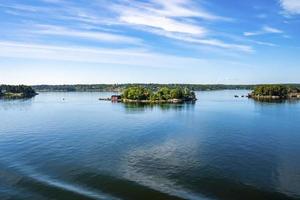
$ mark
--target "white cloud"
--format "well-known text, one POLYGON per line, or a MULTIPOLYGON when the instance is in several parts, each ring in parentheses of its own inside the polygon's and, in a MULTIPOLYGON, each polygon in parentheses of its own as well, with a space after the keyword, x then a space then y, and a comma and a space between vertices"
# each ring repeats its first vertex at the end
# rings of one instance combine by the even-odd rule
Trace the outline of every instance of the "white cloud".
POLYGON ((283 31, 269 26, 264 26, 262 30, 267 33, 283 33, 283 31))
POLYGON ((166 17, 149 15, 148 14, 136 13, 132 13, 130 14, 125 14, 122 16, 120 18, 122 22, 131 23, 129 24, 148 26, 150 27, 157 28, 170 32, 187 33, 191 34, 195 34, 201 36, 205 35, 206 31, 206 29, 205 28, 193 25, 180 22, 166 17))
POLYGON ((124 23, 148 27, 157 28, 165 31, 172 32, 185 33, 194 34, 198 36, 204 36, 208 32, 206 28, 199 24, 192 21, 191 18, 200 18, 206 20, 223 20, 228 21, 233 20, 228 18, 218 16, 210 13, 201 8, 198 4, 196 5, 193 1, 189 0, 174 0, 170 1, 160 0, 151 0, 147 3, 143 3, 136 1, 132 2, 128 2, 125 4, 116 4, 110 7, 120 16, 120 21, 124 23))
MULTIPOLYGON (((204 25, 209 21, 233 21, 231 19, 212 14, 201 7, 196 1, 188 0, 174 0, 170 1, 160 0, 136 1, 125 1, 109 2, 108 0, 105 5, 96 3, 91 7, 81 7, 75 3, 70 4, 65 1, 65 5, 55 10, 51 7, 29 7, 39 14, 46 14, 50 19, 57 20, 64 20, 77 29, 54 26, 42 26, 30 31, 42 35, 53 35, 82 38, 86 39, 110 42, 116 44, 121 43, 140 45, 142 40, 134 37, 126 36, 126 28, 123 34, 116 34, 114 30, 120 31, 119 27, 128 27, 148 32, 189 43, 198 46, 211 46, 216 48, 247 52, 253 52, 252 47, 241 44, 235 44, 221 39, 217 39, 217 32, 214 32, 214 38, 211 34, 210 30, 204 25), (78 27, 82 24, 88 25, 92 24, 106 31, 101 31, 79 30, 78 27), (99 12, 100 7, 104 12, 99 12), (197 21, 195 18, 202 19, 197 21)), ((27 16, 32 14, 28 8, 21 5, 13 5, 11 8, 24 11, 27 16)), ((56 2, 61 0, 43 0, 49 2, 56 2)))
MULTIPOLYGON (((123 49, 101 48, 95 48, 83 46, 69 46, 53 45, 33 43, 26 43, 7 41, 0 41, 0 60, 7 60, 7 58, 13 58, 14 62, 0 66, 1 73, 3 82, 14 84, 71 84, 75 82, 84 83, 96 83, 100 81, 104 83, 133 82, 151 82, 155 81, 165 83, 171 83, 175 82, 188 83, 195 82, 195 83, 212 81, 208 77, 214 77, 214 83, 219 83, 223 81, 223 78, 219 77, 220 72, 225 66, 231 69, 237 68, 243 70, 247 69, 250 66, 233 59, 228 60, 220 58, 197 58, 161 53, 157 53, 143 49, 123 49), (163 70, 163 74, 157 76, 157 70, 163 70), (122 73, 116 73, 114 69, 118 69, 122 73), (183 73, 183 76, 178 77, 178 73, 183 73), (192 72, 206 72, 204 73, 194 73, 192 72), (170 76, 164 76, 165 72, 170 76), (17 71, 21 73, 14 73, 17 71)), ((228 77, 235 76, 228 72, 228 77)))
POLYGON ((214 39, 201 38, 193 37, 187 34, 181 34, 167 33, 162 31, 152 30, 157 34, 159 34, 164 36, 167 37, 178 40, 195 44, 197 45, 197 44, 216 47, 229 50, 245 52, 249 53, 254 52, 254 51, 251 46, 238 44, 227 43, 220 40, 214 39))
POLYGON ((0 57, 5 57, 21 59, 32 59, 56 61, 78 62, 104 64, 113 64, 125 66, 147 67, 154 68, 181 68, 185 66, 201 66, 212 65, 212 63, 208 60, 164 54, 150 52, 143 49, 122 49, 100 48, 96 48, 77 46, 58 46, 43 44, 23 43, 4 41, 0 41, 0 57))
POLYGON ((300 1, 298 0, 280 0, 281 5, 285 11, 291 14, 300 14, 300 1))
POLYGON ((146 27, 150 27, 160 29, 169 32, 173 32, 194 34, 200 36, 204 36, 207 31, 204 27, 194 23, 188 22, 188 18, 194 17, 209 18, 211 19, 215 17, 207 13, 203 12, 193 9, 189 9, 188 6, 190 2, 189 0, 176 0, 167 2, 160 0, 153 0, 146 4, 135 2, 127 5, 118 4, 112 7, 119 16, 120 21, 129 25, 137 25, 146 27))
POLYGON ((148 8, 153 12, 164 16, 171 17, 197 17, 208 20, 231 20, 231 19, 215 15, 208 12, 204 10, 199 8, 199 6, 195 5, 194 4, 191 0, 175 0, 171 1, 159 0, 153 0, 151 1, 159 5, 160 5, 159 9, 154 9, 148 8))
POLYGON ((236 44, 226 43, 220 40, 214 39, 208 39, 204 40, 198 39, 200 40, 195 40, 196 43, 209 45, 218 47, 231 50, 246 52, 250 53, 254 51, 251 46, 245 45, 236 44))
POLYGON ((26 12, 30 12, 35 13, 41 10, 43 9, 40 7, 27 5, 19 4, 12 5, 6 4, 8 5, 4 4, 0 4, 0 8, 1 7, 8 9, 21 11, 26 12))
POLYGON ((254 36, 268 34, 278 34, 283 33, 283 31, 279 29, 268 26, 263 26, 261 30, 253 32, 244 32, 244 36, 254 36))
POLYGON ((244 32, 244 35, 247 36, 252 36, 264 34, 260 32, 244 32))
POLYGON ((245 45, 227 43, 217 39, 210 38, 208 29, 191 20, 193 18, 200 18, 204 20, 230 20, 230 19, 214 15, 205 11, 194 5, 192 1, 188 0, 175 0, 171 1, 157 0, 153 0, 146 4, 142 3, 138 3, 126 5, 117 5, 113 6, 113 10, 119 14, 119 19, 121 22, 130 26, 134 25, 135 27, 145 31, 164 36, 169 38, 191 43, 198 45, 210 46, 232 50, 246 52, 253 52, 252 47, 245 45))
POLYGON ((114 43, 122 43, 141 44, 142 40, 137 38, 110 33, 105 32, 101 32, 76 30, 68 28, 58 26, 48 25, 36 25, 36 30, 32 31, 35 33, 49 35, 56 35, 74 37, 83 38, 93 40, 104 41, 114 43))
POLYGON ((252 41, 257 44, 271 47, 275 47, 279 45, 277 45, 272 43, 259 41, 252 41))

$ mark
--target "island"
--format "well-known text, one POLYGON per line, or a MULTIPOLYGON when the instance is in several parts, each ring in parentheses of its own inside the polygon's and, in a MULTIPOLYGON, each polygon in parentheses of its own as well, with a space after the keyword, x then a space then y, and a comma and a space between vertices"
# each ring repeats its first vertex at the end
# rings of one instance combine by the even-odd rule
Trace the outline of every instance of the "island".
POLYGON ((249 97, 258 100, 275 100, 294 99, 300 99, 300 89, 297 87, 292 86, 288 85, 261 85, 256 87, 255 87, 251 94, 249 94, 249 97))
POLYGON ((21 85, 0 85, 0 98, 7 99, 18 99, 31 98, 37 95, 37 94, 33 88, 29 86, 21 85))
POLYGON ((152 90, 148 88, 140 86, 135 86, 131 87, 128 87, 124 89, 121 95, 113 95, 111 99, 113 101, 119 101, 125 103, 177 103, 194 102, 197 100, 194 92, 187 88, 179 87, 163 87, 156 90, 152 90))

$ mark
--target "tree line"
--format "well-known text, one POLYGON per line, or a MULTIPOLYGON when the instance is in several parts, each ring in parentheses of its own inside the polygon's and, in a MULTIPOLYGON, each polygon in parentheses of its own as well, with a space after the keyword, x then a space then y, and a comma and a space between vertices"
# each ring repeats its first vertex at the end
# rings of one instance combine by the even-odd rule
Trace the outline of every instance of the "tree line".
POLYGON ((130 86, 132 87, 128 87, 123 91, 122 96, 122 98, 132 100, 142 100, 157 101, 174 99, 189 100, 195 100, 196 98, 195 93, 189 89, 185 87, 186 88, 180 87, 176 87, 172 88, 168 87, 164 87, 154 90, 152 90, 148 88, 140 86, 130 86))
POLYGON ((285 98, 291 93, 299 93, 300 91, 300 87, 297 87, 293 85, 262 85, 255 87, 252 93, 252 95, 257 96, 276 96, 280 97, 285 98))
POLYGON ((158 89, 163 87, 174 88, 178 87, 187 88, 190 90, 197 91, 220 90, 224 90, 229 89, 233 90, 238 89, 245 89, 250 90, 254 89, 255 85, 234 85, 212 84, 155 84, 150 83, 150 84, 137 83, 135 84, 93 84, 85 85, 87 84, 67 85, 39 85, 31 86, 37 91, 43 92, 41 91, 49 92, 53 91, 58 92, 83 92, 87 91, 92 92, 119 92, 129 87, 143 87, 152 90, 158 90, 158 89))

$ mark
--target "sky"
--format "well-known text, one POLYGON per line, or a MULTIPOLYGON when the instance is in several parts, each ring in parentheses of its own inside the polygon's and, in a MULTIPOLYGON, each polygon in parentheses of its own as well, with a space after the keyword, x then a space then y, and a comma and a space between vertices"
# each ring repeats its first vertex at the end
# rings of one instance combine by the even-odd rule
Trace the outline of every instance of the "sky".
POLYGON ((185 83, 208 84, 249 84, 272 83, 300 83, 300 0, 242 0, 238 1, 224 0, 67 0, 0 0, 0 84, 82 84, 105 83, 185 83))

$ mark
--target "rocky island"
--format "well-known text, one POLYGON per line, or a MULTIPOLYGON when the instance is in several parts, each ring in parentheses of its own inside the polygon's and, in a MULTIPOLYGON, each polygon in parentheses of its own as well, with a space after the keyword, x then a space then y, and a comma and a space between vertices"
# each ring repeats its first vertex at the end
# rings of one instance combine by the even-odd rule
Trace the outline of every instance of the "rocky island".
POLYGON ((29 86, 21 85, 14 86, 10 85, 0 85, 0 98, 7 99, 16 99, 31 98, 37 95, 37 94, 33 88, 29 86))
POLYGON ((175 103, 194 102, 197 100, 194 92, 187 88, 177 87, 164 87, 160 88, 157 90, 152 90, 148 88, 140 86, 135 86, 133 87, 129 87, 124 90, 123 91, 121 95, 119 96, 114 95, 111 100, 114 101, 120 101, 126 103, 175 103))
POLYGON ((287 85, 262 85, 255 87, 252 93, 248 95, 250 96, 248 97, 258 100, 276 100, 295 99, 300 99, 300 89, 296 87, 294 87, 287 85))

